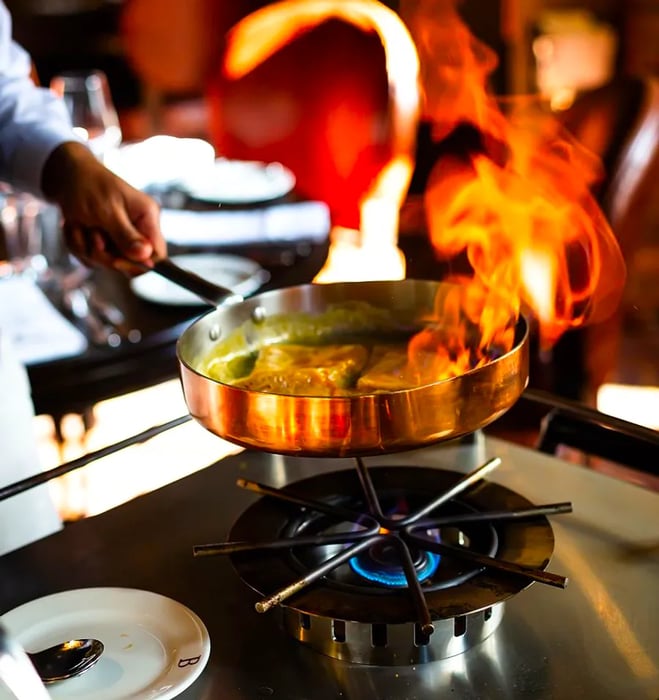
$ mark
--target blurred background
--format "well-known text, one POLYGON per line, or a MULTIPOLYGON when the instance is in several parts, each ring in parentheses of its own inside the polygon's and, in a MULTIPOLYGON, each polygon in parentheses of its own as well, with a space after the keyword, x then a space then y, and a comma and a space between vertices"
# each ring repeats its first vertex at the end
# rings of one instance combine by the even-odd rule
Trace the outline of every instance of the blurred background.
MULTIPOLYGON (((550 353, 535 355, 531 381, 535 386, 659 430, 659 195, 659 0, 594 0, 575 2, 565 0, 467 0, 455 6, 473 34, 494 51, 499 61, 490 76, 492 92, 500 96, 539 94, 573 134, 602 160, 603 172, 593 191, 618 239, 629 271, 621 308, 615 319, 584 331, 568 332, 550 353)), ((226 33, 238 20, 268 3, 246 0, 6 0, 13 15, 15 38, 31 53, 38 82, 47 86, 53 77, 69 70, 96 69, 106 73, 125 144, 159 134, 207 139, 221 152, 229 141, 218 136, 217 106, 213 101, 226 33)), ((408 276, 430 277, 437 271, 416 205, 438 150, 423 121, 420 126, 414 175, 401 213, 400 244, 408 260, 408 276)), ((372 59, 356 43, 364 67, 372 59)), ((507 436, 510 428, 503 420, 495 429, 507 436)), ((375 63, 382 60, 377 45, 371 57, 375 63)), ((78 428, 72 428, 73 443, 80 443, 78 428)), ((44 453, 50 463, 64 456, 44 453)), ((112 435, 117 440, 126 433, 117 428, 112 435)), ((400 2, 383 3, 398 11, 400 2)), ((110 433, 97 440, 107 443, 110 433)), ((106 422, 116 428, 116 418, 106 422)))

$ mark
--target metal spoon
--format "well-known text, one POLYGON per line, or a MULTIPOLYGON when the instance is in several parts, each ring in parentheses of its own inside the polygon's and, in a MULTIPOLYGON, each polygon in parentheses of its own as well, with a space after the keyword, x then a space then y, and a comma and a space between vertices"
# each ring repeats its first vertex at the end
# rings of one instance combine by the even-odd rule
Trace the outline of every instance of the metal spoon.
POLYGON ((43 682, 47 684, 73 677, 81 674, 93 666, 99 659, 104 649, 103 643, 96 639, 72 639, 35 653, 26 653, 43 682))

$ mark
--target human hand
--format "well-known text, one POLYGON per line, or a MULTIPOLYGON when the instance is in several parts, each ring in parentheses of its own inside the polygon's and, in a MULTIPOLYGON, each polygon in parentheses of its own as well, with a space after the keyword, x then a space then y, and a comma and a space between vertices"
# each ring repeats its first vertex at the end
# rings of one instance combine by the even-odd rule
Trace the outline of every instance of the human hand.
POLYGON ((67 142, 55 149, 45 164, 42 177, 42 189, 47 198, 59 205, 64 219, 64 237, 69 250, 87 266, 100 266, 119 269, 132 275, 143 271, 143 265, 151 266, 152 260, 166 257, 166 244, 159 227, 159 206, 151 197, 133 187, 106 168, 84 145, 76 142, 67 142))

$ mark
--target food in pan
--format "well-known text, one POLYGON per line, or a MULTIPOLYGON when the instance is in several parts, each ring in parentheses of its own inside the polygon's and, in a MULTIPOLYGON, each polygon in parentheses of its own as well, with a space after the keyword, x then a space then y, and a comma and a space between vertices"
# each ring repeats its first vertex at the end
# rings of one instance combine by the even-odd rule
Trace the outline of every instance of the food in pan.
POLYGON ((319 396, 344 394, 354 386, 368 358, 368 351, 365 346, 352 344, 319 346, 282 344, 266 346, 259 351, 252 370, 248 375, 237 379, 232 383, 242 388, 270 393, 319 396))
MULTIPOLYGON (((417 384, 409 370, 406 345, 371 345, 347 343, 324 345, 281 344, 265 346, 259 350, 250 370, 246 374, 228 379, 223 371, 224 381, 238 387, 254 391, 301 396, 344 396, 407 389, 417 384)), ((244 358, 240 365, 245 369, 249 363, 244 358)))
POLYGON ((390 311, 359 302, 333 307, 320 314, 297 312, 274 315, 263 321, 251 320, 243 324, 218 343, 201 364, 201 370, 213 379, 251 391, 298 396, 349 396, 406 390, 462 373, 491 358, 481 355, 480 360, 471 361, 477 355, 468 348, 454 349, 447 340, 452 334, 436 327, 430 329, 420 321, 401 321, 390 311))
POLYGON ((310 363, 309 367, 328 367, 334 357, 341 363, 346 363, 347 357, 352 356, 348 366, 332 375, 336 389, 345 388, 356 381, 369 356, 368 346, 377 338, 384 337, 404 342, 415 329, 397 320, 389 311, 361 302, 351 302, 332 307, 320 314, 301 312, 275 314, 262 321, 251 320, 244 323, 215 345, 210 353, 201 361, 201 370, 217 381, 234 384, 238 381, 243 381, 253 372, 292 370, 302 361, 310 363), (337 346, 364 346, 358 352, 352 347, 347 354, 337 350, 337 346))
POLYGON ((416 381, 412 375, 408 359, 407 345, 388 344, 384 345, 375 345, 371 349, 367 364, 354 385, 359 393, 372 393, 380 391, 394 391, 407 389, 416 385, 416 381))

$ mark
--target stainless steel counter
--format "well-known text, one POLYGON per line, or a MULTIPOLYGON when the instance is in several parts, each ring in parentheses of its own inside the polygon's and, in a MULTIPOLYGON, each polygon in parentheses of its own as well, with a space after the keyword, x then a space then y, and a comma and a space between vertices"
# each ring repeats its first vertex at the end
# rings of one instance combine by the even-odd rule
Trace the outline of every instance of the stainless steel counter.
POLYGON ((321 472, 353 467, 349 460, 310 460, 244 452, 103 515, 73 524, 61 533, 0 559, 0 613, 40 595, 81 586, 120 585, 152 590, 172 597, 191 607, 205 621, 211 636, 212 650, 209 665, 197 681, 179 697, 188 700, 276 698, 291 700, 425 700, 430 698, 568 700, 579 698, 653 700, 659 699, 659 495, 575 465, 481 435, 474 445, 445 446, 366 460, 372 465, 407 464, 468 471, 492 456, 500 456, 504 463, 488 478, 514 490, 537 504, 572 500, 574 513, 551 518, 556 541, 550 570, 570 578, 566 591, 535 584, 507 602, 501 626, 482 644, 449 659, 410 667, 365 667, 330 659, 300 645, 281 629, 277 613, 260 615, 253 610, 256 594, 247 588, 226 558, 192 559, 191 545, 224 539, 236 518, 256 497, 234 486, 238 476, 278 486, 321 472))

